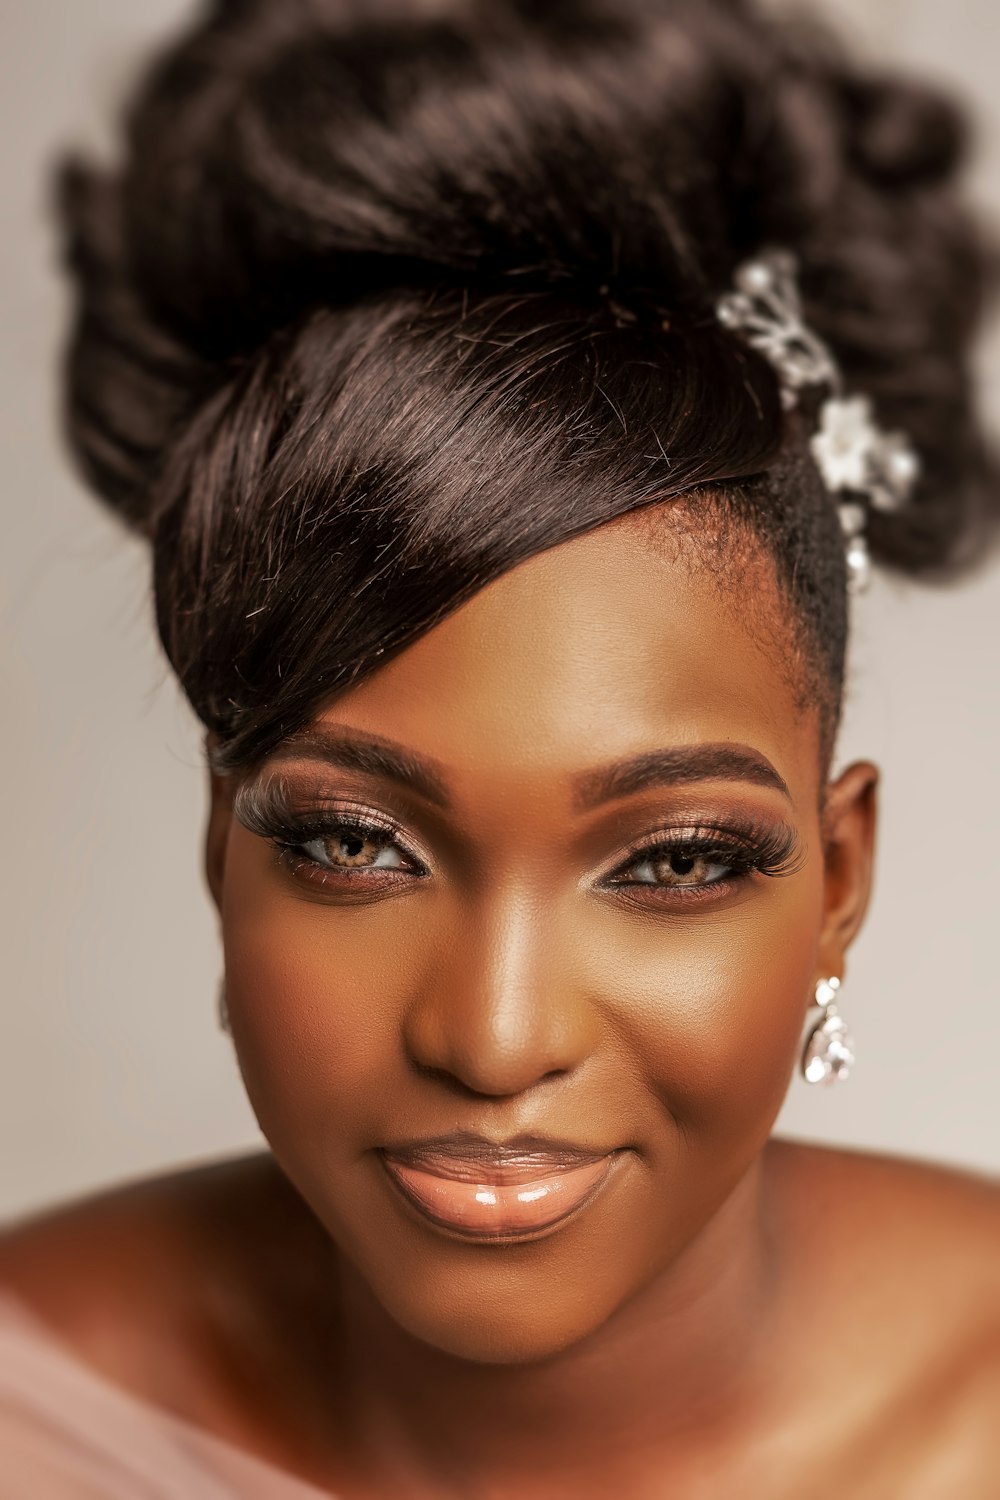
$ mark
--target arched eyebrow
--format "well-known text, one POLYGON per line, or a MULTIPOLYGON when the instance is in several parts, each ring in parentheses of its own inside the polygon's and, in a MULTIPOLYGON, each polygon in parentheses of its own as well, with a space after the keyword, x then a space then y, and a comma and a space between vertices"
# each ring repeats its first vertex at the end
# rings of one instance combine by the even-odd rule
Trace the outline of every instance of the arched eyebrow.
POLYGON ((588 811, 606 801, 627 796, 655 785, 689 783, 707 780, 738 780, 776 789, 791 801, 791 794, 786 783, 773 765, 763 754, 748 746, 728 743, 706 744, 655 749, 574 777, 574 810, 588 811))
POLYGON ((427 801, 445 810, 452 808, 446 773, 440 763, 419 755, 394 741, 359 730, 327 729, 310 728, 291 735, 278 746, 272 758, 277 760, 288 759, 318 760, 330 765, 392 780, 417 793, 427 801))
MULTIPOLYGON (((571 781, 573 811, 587 812, 608 801, 622 798, 657 785, 677 785, 709 780, 737 780, 778 790, 791 802, 789 787, 770 761, 753 747, 732 743, 708 743, 699 745, 658 748, 574 775, 571 781)), ((290 736, 275 751, 272 759, 318 760, 327 764, 393 780, 440 808, 448 811, 452 804, 444 765, 389 739, 359 730, 310 728, 290 736)))

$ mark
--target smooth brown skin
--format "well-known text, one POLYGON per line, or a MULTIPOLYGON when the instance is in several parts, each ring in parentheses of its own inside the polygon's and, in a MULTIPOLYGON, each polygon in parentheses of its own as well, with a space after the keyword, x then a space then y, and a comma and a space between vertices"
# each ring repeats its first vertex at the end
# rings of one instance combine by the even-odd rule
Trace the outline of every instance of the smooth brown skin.
POLYGON ((451 1496, 472 1500, 626 1497, 988 1497, 1000 1492, 998 1194, 984 1179, 901 1161, 768 1139, 797 1058, 817 978, 841 974, 870 895, 877 770, 854 763, 822 794, 816 709, 802 707, 789 675, 785 614, 764 564, 745 591, 721 583, 681 545, 652 545, 643 526, 616 522, 522 563, 326 709, 316 727, 388 739, 435 765, 452 798, 448 812, 386 778, 289 754, 273 760, 306 806, 320 796, 394 819, 430 877, 362 875, 363 898, 313 885, 231 815, 234 781, 215 777, 207 849, 208 882, 221 914, 232 1035, 250 1098, 272 1152, 119 1190, 9 1232, 0 1254, 2 1273, 82 1355, 114 1380, 346 1500, 451 1496), (552 1235, 521 1245, 463 1245, 429 1228, 391 1192, 372 1148, 463 1127, 499 1139, 527 1130, 630 1151, 602 1194, 552 1235), (605 884, 646 834, 748 816, 792 824, 800 861, 782 877, 753 874, 702 901, 605 884), (659 784, 582 811, 570 796, 571 778, 644 750, 724 743, 748 746, 776 769, 789 791, 728 777, 659 784))

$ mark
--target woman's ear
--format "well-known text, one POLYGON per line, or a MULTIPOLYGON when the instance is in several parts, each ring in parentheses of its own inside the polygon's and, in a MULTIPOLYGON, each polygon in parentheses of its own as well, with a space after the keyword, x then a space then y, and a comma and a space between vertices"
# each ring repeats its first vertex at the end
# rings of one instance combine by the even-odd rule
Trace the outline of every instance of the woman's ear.
POLYGON ((212 769, 211 753, 218 741, 214 732, 206 737, 205 746, 209 777, 209 808, 204 847, 204 866, 207 882, 214 903, 221 916, 225 861, 231 816, 233 777, 220 774, 212 769))
POLYGON ((824 853, 824 909, 818 954, 822 975, 843 977, 846 952, 862 924, 871 893, 877 808, 878 769, 870 762, 861 761, 850 764, 828 787, 823 819, 824 853))

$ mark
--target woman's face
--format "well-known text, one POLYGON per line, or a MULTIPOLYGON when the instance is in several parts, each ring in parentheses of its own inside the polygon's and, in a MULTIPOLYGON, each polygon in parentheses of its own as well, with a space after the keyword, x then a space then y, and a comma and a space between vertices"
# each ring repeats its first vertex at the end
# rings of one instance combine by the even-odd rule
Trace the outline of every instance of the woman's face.
POLYGON ((703 567, 617 523, 591 532, 520 564, 332 705, 240 787, 216 778, 207 861, 223 924, 229 1014, 241 1069, 255 1114, 278 1162, 394 1321, 424 1342, 473 1359, 497 1362, 542 1358, 586 1336, 673 1265, 753 1166, 783 1100, 818 976, 842 972, 844 950, 862 917, 869 875, 875 769, 855 765, 833 787, 822 827, 817 713, 798 704, 766 569, 744 580, 750 612, 703 567), (589 1162, 547 1144, 551 1139, 592 1154, 589 1162), (489 1151, 514 1141, 506 1166, 489 1151))

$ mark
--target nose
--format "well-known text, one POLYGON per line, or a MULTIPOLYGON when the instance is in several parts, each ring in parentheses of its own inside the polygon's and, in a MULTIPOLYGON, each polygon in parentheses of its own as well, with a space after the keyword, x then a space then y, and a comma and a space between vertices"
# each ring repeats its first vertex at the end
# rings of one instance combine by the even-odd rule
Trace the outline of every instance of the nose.
POLYGON ((556 922, 542 910, 510 910, 465 923, 449 942, 444 963, 439 955, 404 1017, 403 1040, 412 1066, 465 1093, 499 1097, 520 1094, 541 1082, 566 1075, 580 1067, 597 1045, 599 1018, 573 971, 566 944, 561 944, 556 922))

